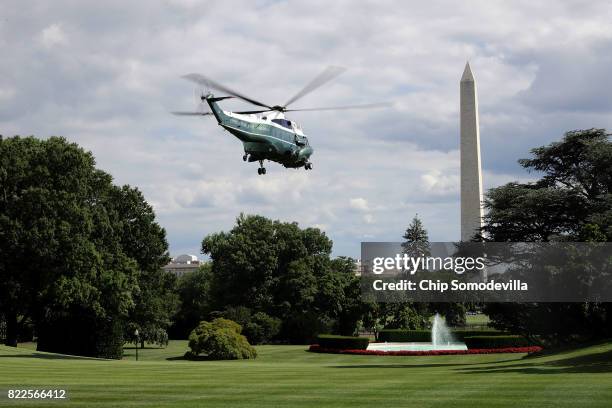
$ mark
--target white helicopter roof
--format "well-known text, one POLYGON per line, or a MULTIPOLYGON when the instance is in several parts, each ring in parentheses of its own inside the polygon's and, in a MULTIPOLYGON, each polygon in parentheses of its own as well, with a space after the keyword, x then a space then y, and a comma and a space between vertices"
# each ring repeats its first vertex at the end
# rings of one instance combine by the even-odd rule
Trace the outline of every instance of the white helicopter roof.
POLYGON ((305 136, 305 135, 300 125, 296 122, 286 118, 283 112, 275 111, 259 116, 255 114, 241 114, 229 111, 224 111, 228 116, 233 117, 253 123, 265 123, 282 129, 286 131, 288 130, 301 136, 305 136))

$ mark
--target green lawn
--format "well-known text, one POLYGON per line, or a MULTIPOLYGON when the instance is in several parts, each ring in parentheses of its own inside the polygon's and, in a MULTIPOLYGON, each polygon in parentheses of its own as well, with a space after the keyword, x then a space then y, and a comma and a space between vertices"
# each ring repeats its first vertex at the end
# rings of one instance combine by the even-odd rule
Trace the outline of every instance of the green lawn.
POLYGON ((474 315, 467 315, 466 318, 466 325, 469 326, 486 326, 489 322, 489 318, 487 315, 483 314, 478 314, 474 315))
MULTIPOLYGON (((480 313, 475 315, 466 315, 466 324, 465 328, 470 329, 475 327, 478 328, 486 328, 490 321, 489 317, 484 314, 480 313)), ((433 324, 434 316, 430 316, 430 322, 433 324)))
POLYGON ((40 353, 26 347, 14 348, 0 346, 0 390, 11 388, 67 388, 71 399, 66 402, 14 402, 0 396, 0 406, 31 407, 129 407, 133 406, 166 407, 375 407, 383 408, 400 407, 612 407, 612 343, 535 358, 515 354, 414 357, 348 356, 307 353, 304 346, 258 346, 259 357, 255 360, 245 361, 193 362, 179 359, 186 349, 186 342, 171 342, 167 349, 147 349, 139 351, 140 362, 134 361, 134 349, 128 349, 124 361, 108 361, 40 353))

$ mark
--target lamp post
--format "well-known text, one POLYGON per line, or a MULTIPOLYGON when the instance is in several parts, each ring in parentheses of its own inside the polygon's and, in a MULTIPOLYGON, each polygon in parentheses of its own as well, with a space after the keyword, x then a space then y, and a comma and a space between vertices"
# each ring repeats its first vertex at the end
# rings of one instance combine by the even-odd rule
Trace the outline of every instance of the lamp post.
POLYGON ((137 328, 134 333, 134 334, 136 338, 136 348, 135 346, 136 352, 136 361, 138 361, 138 356, 139 338, 139 332, 137 328))

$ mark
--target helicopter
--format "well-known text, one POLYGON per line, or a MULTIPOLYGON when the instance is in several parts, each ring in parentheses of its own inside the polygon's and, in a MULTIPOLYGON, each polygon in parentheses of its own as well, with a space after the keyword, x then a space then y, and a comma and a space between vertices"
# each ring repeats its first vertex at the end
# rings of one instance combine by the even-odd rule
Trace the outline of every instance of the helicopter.
POLYGON ((314 151, 309 142, 308 138, 298 123, 285 117, 286 112, 332 110, 361 109, 379 108, 390 104, 388 103, 317 108, 293 109, 287 109, 288 106, 341 74, 345 69, 341 67, 329 66, 292 97, 284 105, 269 105, 239 93, 201 74, 193 73, 181 76, 185 79, 208 89, 208 93, 201 92, 199 104, 207 103, 210 108, 210 112, 188 112, 180 111, 171 113, 176 115, 189 116, 214 116, 220 126, 240 140, 243 144, 244 149, 243 162, 259 162, 258 175, 266 175, 265 160, 276 162, 287 168, 303 168, 307 170, 312 170, 313 166, 310 158, 314 151), (223 110, 218 103, 223 100, 236 98, 264 109, 231 112, 223 110), (223 96, 215 96, 210 89, 222 92, 223 96))

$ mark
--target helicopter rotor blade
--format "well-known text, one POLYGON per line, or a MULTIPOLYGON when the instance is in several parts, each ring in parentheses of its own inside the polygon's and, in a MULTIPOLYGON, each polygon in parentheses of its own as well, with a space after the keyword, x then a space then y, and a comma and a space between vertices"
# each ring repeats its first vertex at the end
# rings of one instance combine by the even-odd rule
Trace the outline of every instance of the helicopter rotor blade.
POLYGON ((322 72, 285 103, 282 107, 286 107, 311 92, 333 79, 342 73, 347 69, 342 67, 336 66, 329 66, 322 72))
POLYGON ((248 97, 233 90, 200 74, 194 73, 190 73, 192 74, 183 75, 182 78, 210 88, 215 89, 241 99, 254 105, 263 107, 271 109, 272 107, 263 103, 248 97))
POLYGON ((241 114, 255 114, 268 112, 273 111, 268 109, 269 110, 262 110, 244 111, 236 111, 232 113, 241 114))
POLYGON ((332 107, 311 108, 297 109, 291 109, 284 111, 286 112, 309 111, 319 111, 340 110, 363 109, 374 109, 386 107, 391 107, 393 104, 389 102, 385 102, 383 103, 378 103, 359 105, 342 106, 332 107))
POLYGON ((178 116, 205 116, 212 115, 212 113, 208 112, 195 112, 179 111, 178 111, 171 112, 171 113, 178 116))

